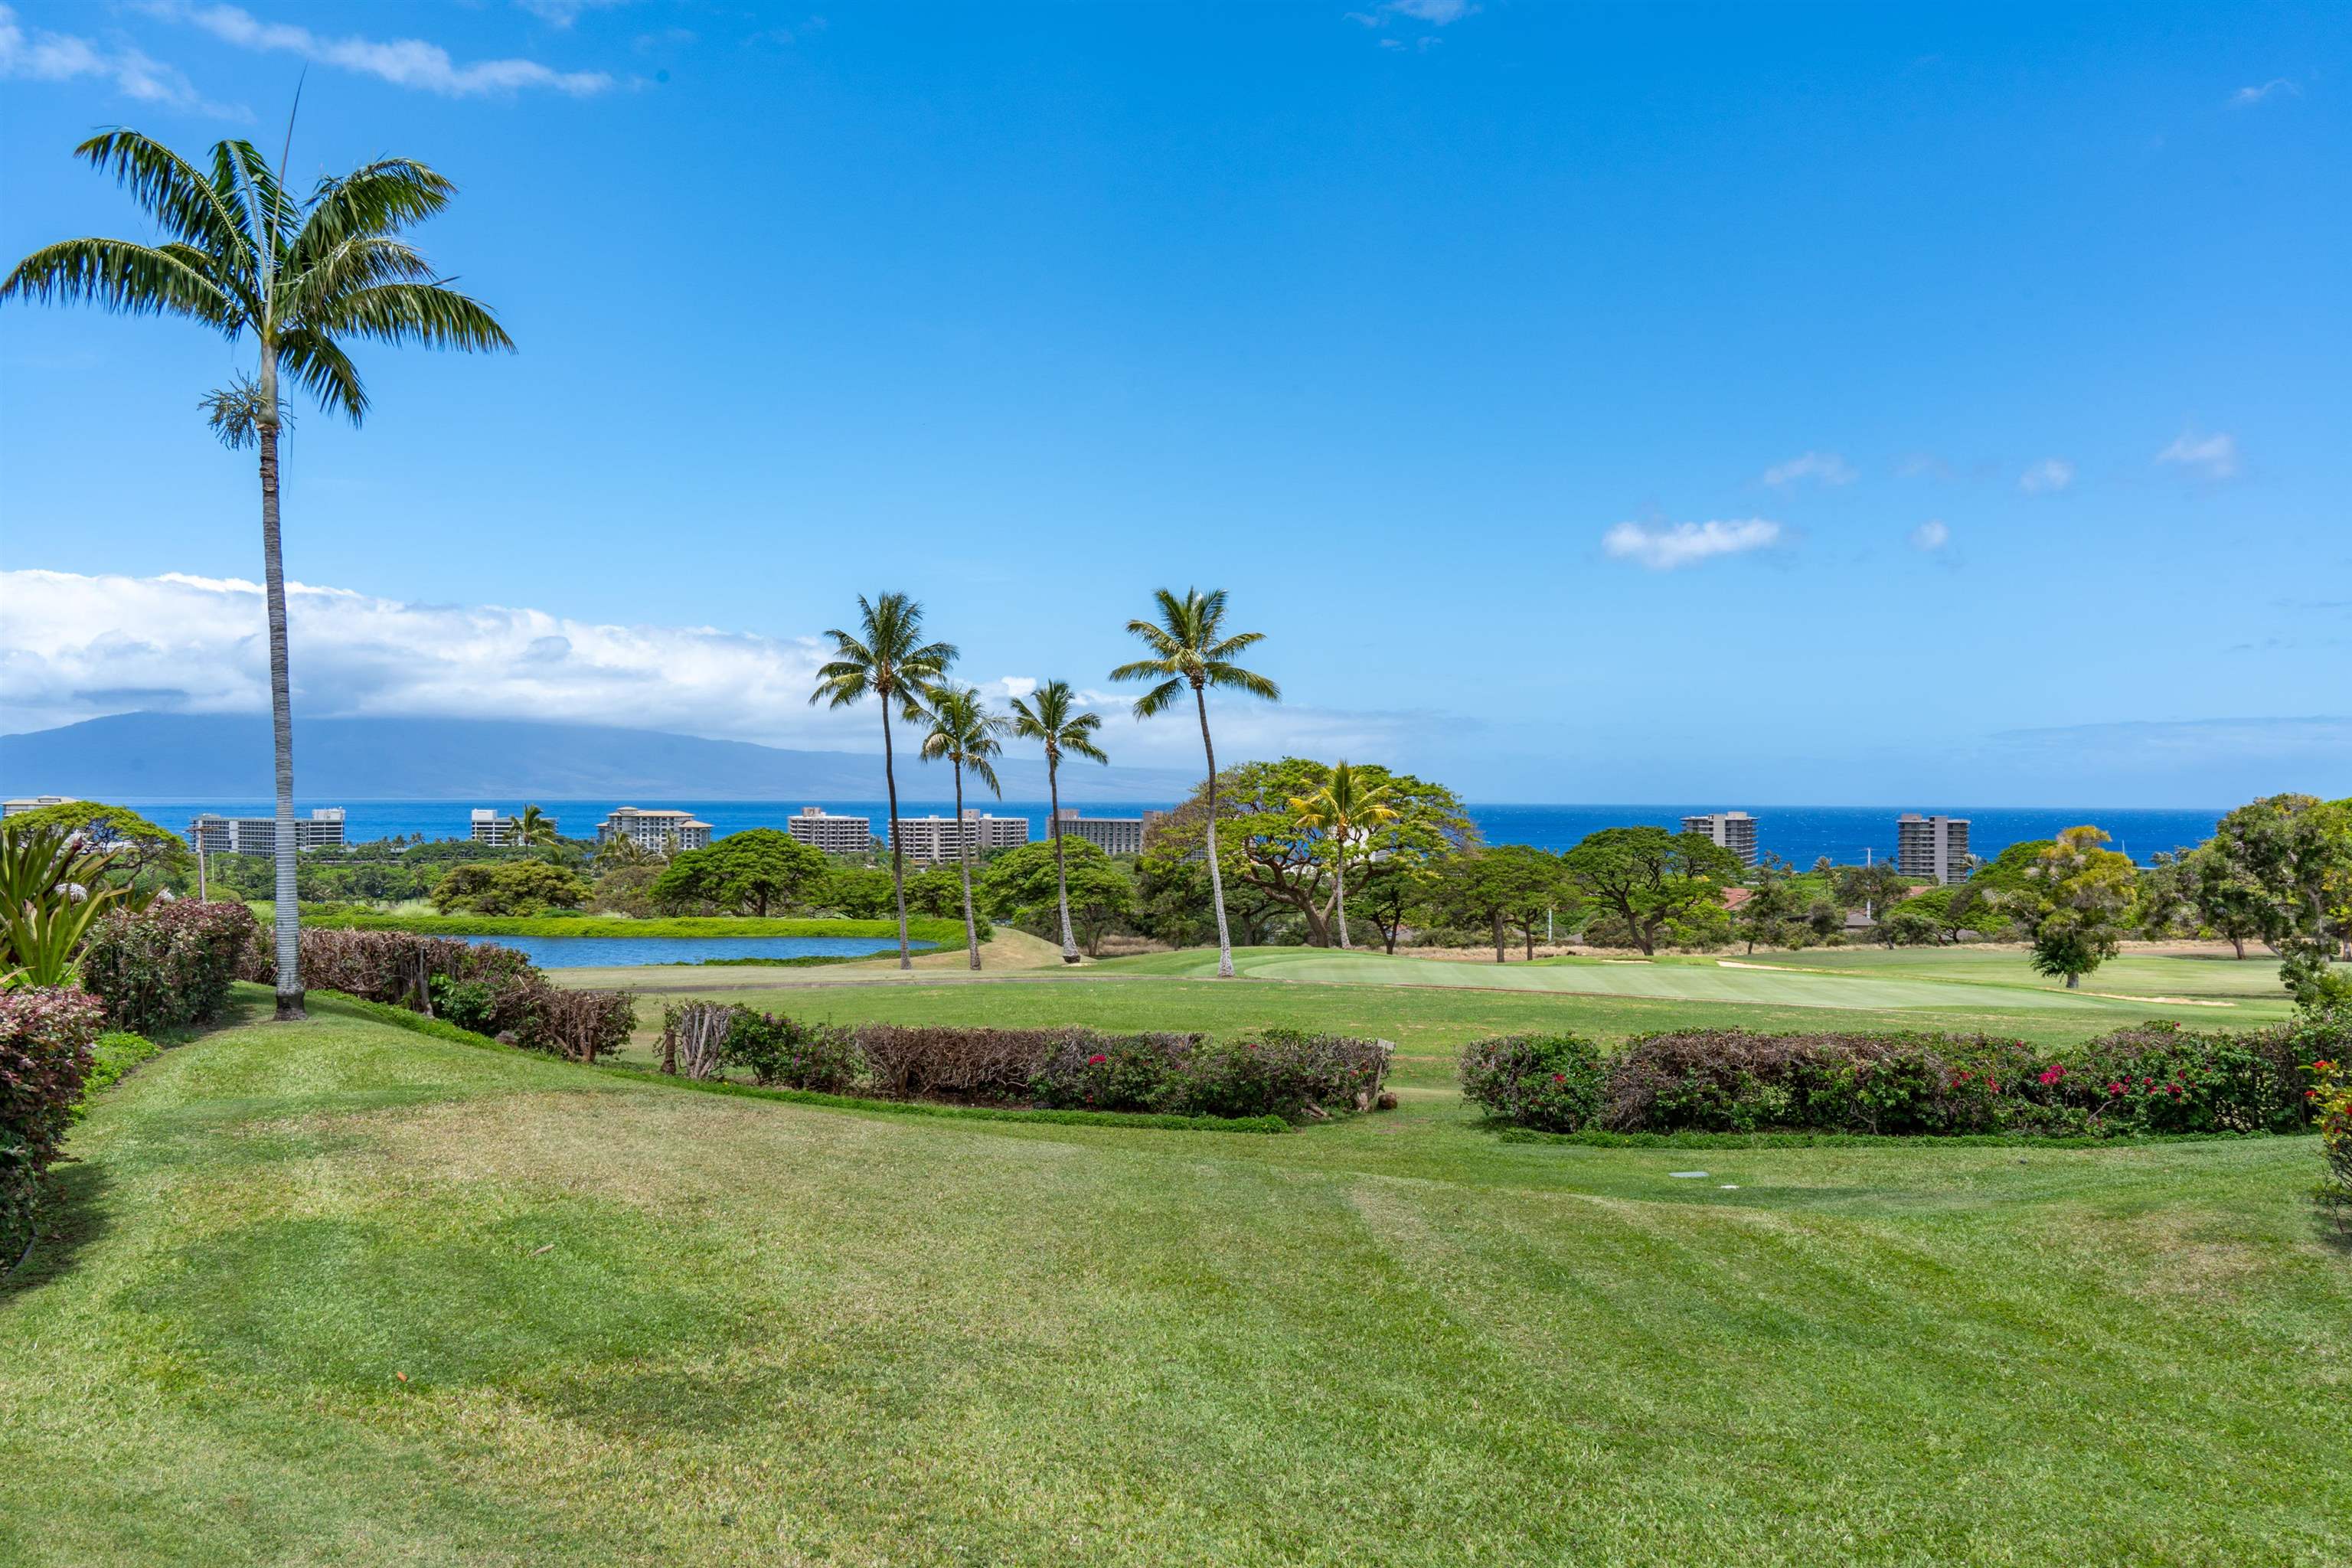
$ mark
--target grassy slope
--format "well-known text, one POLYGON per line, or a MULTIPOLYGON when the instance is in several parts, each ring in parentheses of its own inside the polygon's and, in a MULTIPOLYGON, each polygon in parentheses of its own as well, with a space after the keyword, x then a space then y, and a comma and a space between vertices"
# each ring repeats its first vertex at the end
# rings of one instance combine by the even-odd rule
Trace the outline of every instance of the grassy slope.
MULTIPOLYGON (((0 1561, 16 1562, 892 1562, 2338 1563, 2352 1557, 2352 1481, 2340 1464, 2352 1261, 2300 1202, 2315 1157, 2305 1140, 2079 1151, 1856 1149, 1708 1152, 1704 1181, 1683 1153, 1502 1144, 1445 1094, 1412 1093, 1401 1111, 1276 1139, 905 1121, 702 1096, 386 1029, 328 1009, 306 1026, 247 1025, 166 1054, 110 1091, 76 1135, 64 1228, 0 1300, 0 1561)), ((839 991, 896 1005, 932 992, 1102 1002, 1184 982, 839 991)), ((1559 998, 1260 984, 1218 994, 1531 1006, 1559 998)))

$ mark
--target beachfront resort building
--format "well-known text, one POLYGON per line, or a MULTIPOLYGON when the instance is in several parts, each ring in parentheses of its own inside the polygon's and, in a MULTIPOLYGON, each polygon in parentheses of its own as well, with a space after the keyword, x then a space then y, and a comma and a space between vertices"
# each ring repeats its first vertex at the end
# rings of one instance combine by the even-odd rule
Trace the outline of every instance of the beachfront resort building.
POLYGON ((695 818, 688 811, 673 809, 646 809, 626 806, 615 808, 597 827, 597 841, 601 844, 615 838, 625 838, 645 849, 666 854, 708 847, 711 841, 712 825, 695 818))
POLYGON ((1167 812, 1148 810, 1134 817, 1083 816, 1077 807, 1062 807, 1057 826, 1063 835, 1087 840, 1112 856, 1135 856, 1142 854, 1146 836, 1172 814, 1167 812))
POLYGON ((1698 834, 1737 855, 1744 865, 1753 868, 1758 862, 1757 819, 1745 811, 1727 811, 1683 817, 1682 824, 1683 832, 1698 834))
MULTIPOLYGON (((278 838, 275 816, 230 816, 208 813, 194 817, 186 833, 191 847, 205 853, 231 853, 267 856, 275 855, 278 838)), ((308 818, 294 819, 296 851, 304 852, 325 847, 340 847, 345 844, 345 810, 341 807, 312 808, 308 818)))
POLYGON ((0 817, 12 816, 49 806, 73 803, 79 798, 51 795, 8 799, 0 804, 0 817))
MULTIPOLYGON (((470 814, 470 838, 472 842, 495 847, 516 846, 521 842, 516 816, 488 808, 473 808, 470 814)), ((558 829, 557 818, 542 816, 541 820, 551 834, 558 829)))
POLYGON ((1001 816, 985 814, 976 808, 965 808, 961 820, 934 814, 920 817, 901 816, 898 822, 899 846, 907 858, 931 863, 952 863, 959 858, 960 846, 967 846, 975 858, 993 850, 1015 847, 1030 842, 1031 826, 1026 816, 1001 816))
POLYGON ((788 820, 787 831, 793 840, 830 855, 861 855, 869 851, 873 844, 872 823, 869 817, 829 814, 818 805, 806 805, 788 820))
POLYGON ((1941 884, 1960 883, 1969 873, 1969 819, 1906 812, 1897 817, 1897 870, 1905 876, 1929 878, 1941 884))

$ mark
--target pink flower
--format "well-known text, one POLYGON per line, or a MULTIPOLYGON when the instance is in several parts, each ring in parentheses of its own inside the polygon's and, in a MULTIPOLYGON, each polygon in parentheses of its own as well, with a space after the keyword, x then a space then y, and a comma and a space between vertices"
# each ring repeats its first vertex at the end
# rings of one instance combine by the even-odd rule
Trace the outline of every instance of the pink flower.
POLYGON ((2065 1076, 2065 1070, 2063 1066, 2053 1065, 2040 1075, 2039 1081, 2045 1086, 2055 1084, 2065 1076))
POLYGON ((2000 1093, 2000 1087, 1997 1081, 1988 1077, 1986 1083, 1989 1089, 1992 1092, 2000 1093))
POLYGON ((1565 1080, 1565 1077, 1564 1073, 1555 1073, 1552 1077, 1552 1081, 1556 1084, 1564 1084, 1565 1080))
POLYGON ((2121 1096, 2125 1091, 2125 1086, 2119 1081, 2111 1083, 2107 1088, 2111 1096, 2121 1096))
POLYGON ((1107 1062, 1107 1055, 1097 1053, 1088 1058, 1086 1065, 1091 1066, 1101 1065, 1107 1062))

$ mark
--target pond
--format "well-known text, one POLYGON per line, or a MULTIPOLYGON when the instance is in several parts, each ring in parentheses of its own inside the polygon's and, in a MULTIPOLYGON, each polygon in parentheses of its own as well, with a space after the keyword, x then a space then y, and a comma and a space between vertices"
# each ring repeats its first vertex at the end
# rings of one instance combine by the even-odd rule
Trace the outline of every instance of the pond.
MULTIPOLYGON (((773 937, 751 938, 550 937, 481 936, 466 939, 478 944, 493 944, 520 951, 541 968, 632 966, 696 963, 716 959, 832 957, 864 957, 896 952, 896 938, 773 937)), ((909 944, 916 951, 931 951, 935 943, 918 942, 909 944)))

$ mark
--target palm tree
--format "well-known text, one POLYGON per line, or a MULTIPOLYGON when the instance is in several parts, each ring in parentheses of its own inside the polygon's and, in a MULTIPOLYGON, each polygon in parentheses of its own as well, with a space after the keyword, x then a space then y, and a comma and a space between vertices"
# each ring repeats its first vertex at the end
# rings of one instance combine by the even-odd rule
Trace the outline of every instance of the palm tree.
POLYGON ((835 628, 824 634, 835 641, 835 658, 822 667, 810 702, 826 701, 833 709, 849 706, 869 694, 878 698, 882 711, 890 850, 898 931, 900 969, 912 969, 908 939, 902 849, 898 822, 891 720, 893 703, 907 721, 920 721, 925 716, 919 700, 927 689, 938 683, 958 655, 951 644, 919 644, 923 611, 919 604, 902 594, 884 593, 872 602, 859 595, 860 637, 835 628))
POLYGON ((509 817, 507 821, 508 836, 514 845, 525 847, 555 844, 559 838, 556 821, 545 816, 541 806, 529 803, 519 816, 509 817))
POLYGON ((1021 738, 1042 741, 1048 766, 1050 831, 1055 856, 1058 900, 1064 963, 1075 964, 1080 961, 1068 909, 1066 858, 1058 802, 1058 764, 1065 753, 1108 763, 1108 759, 1093 739, 1102 721, 1093 711, 1075 712, 1076 695, 1067 682, 1056 680, 1042 684, 1026 699, 1014 699, 1013 732, 1021 738))
POLYGON ((1335 853, 1335 891, 1340 949, 1349 948, 1345 904, 1345 860, 1349 847, 1359 835, 1368 836, 1371 827, 1398 819, 1401 813, 1388 803, 1391 786, 1386 784, 1370 784, 1344 760, 1339 762, 1323 786, 1309 797, 1289 797, 1288 805, 1301 826, 1322 832, 1333 841, 1335 853))
POLYGON ((1276 683, 1232 662, 1234 657, 1263 639, 1263 633, 1223 634, 1227 595, 1221 588, 1204 595, 1193 588, 1180 601, 1165 588, 1157 591, 1158 620, 1131 619, 1127 629, 1150 647, 1152 658, 1123 665, 1110 673, 1113 680, 1157 679, 1160 683, 1135 701, 1133 710, 1139 720, 1153 717, 1173 705, 1188 685, 1195 698, 1208 771, 1206 846, 1219 942, 1219 977, 1234 975, 1217 847, 1217 772, 1205 703, 1205 689, 1211 686, 1237 689, 1270 701, 1281 700, 1276 683))
POLYGON ((261 153, 244 140, 215 144, 208 175, 159 142, 124 128, 87 140, 76 155, 116 177, 164 231, 162 244, 90 237, 62 241, 32 252, 0 284, 0 300, 20 295, 48 302, 91 301, 120 314, 175 314, 222 333, 233 343, 250 332, 258 350, 255 372, 204 400, 217 435, 233 448, 257 447, 276 774, 275 928, 278 1018, 301 1018, 289 677, 278 480, 281 372, 308 389, 323 408, 360 424, 369 402, 346 345, 360 339, 475 351, 514 347, 487 307, 446 287, 399 233, 446 207, 455 187, 429 166, 406 159, 383 159, 320 183, 306 199, 289 195, 261 153))
POLYGON ((920 744, 925 760, 948 759, 953 766, 960 866, 970 965, 974 972, 982 968, 973 910, 971 868, 971 837, 963 824, 963 775, 967 768, 1001 799, 1003 791, 991 760, 1003 752, 999 738, 1008 727, 1008 721, 990 711, 976 687, 942 686, 927 692, 927 703, 931 727, 920 744))

